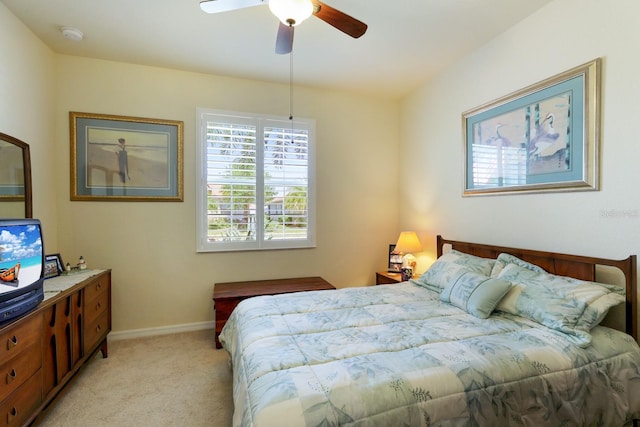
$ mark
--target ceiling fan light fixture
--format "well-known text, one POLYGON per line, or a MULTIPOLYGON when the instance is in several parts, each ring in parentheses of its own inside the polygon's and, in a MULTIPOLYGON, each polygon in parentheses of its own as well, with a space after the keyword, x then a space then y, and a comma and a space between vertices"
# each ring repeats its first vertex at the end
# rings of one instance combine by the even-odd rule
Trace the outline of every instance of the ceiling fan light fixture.
POLYGON ((283 24, 293 26, 298 25, 313 14, 313 4, 311 0, 269 0, 269 7, 271 11, 283 24))

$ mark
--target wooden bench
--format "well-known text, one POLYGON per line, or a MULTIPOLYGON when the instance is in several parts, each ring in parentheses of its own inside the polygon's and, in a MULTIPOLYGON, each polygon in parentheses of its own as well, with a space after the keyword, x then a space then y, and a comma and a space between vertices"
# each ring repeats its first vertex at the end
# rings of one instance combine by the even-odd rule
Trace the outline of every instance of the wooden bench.
POLYGON ((243 300, 251 297, 265 295, 272 295, 295 292, 336 289, 336 288, 321 277, 304 277, 300 278, 294 278, 217 283, 214 286, 213 296, 215 315, 215 340, 216 348, 222 348, 221 344, 219 340, 219 335, 230 316, 234 308, 243 300))

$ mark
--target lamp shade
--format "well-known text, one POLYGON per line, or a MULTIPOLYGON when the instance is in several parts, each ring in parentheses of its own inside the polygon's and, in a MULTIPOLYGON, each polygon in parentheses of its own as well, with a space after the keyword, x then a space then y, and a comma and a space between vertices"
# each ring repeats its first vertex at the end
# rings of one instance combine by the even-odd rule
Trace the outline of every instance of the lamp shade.
POLYGON ((394 252, 404 254, 418 252, 422 251, 422 247, 416 233, 412 231, 402 231, 397 241, 394 252))
POLYGON ((287 25, 296 26, 313 14, 313 5, 311 0, 270 0, 268 4, 271 11, 283 24, 287 25))

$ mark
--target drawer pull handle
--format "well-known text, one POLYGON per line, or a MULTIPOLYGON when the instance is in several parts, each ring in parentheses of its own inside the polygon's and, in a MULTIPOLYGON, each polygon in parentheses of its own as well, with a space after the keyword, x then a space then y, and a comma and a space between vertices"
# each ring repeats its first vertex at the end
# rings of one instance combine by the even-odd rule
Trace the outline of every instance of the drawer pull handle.
POLYGON ((100 307, 102 307, 100 302, 99 301, 96 305, 96 311, 100 309, 102 308, 100 307))
POLYGON ((9 425, 18 414, 18 412, 17 408, 13 407, 9 411, 7 415, 7 422, 9 425))
POLYGON ((96 328, 96 332, 100 332, 101 330, 101 325, 97 325, 96 328))
POLYGON ((13 370, 12 368, 11 372, 6 375, 6 383, 9 384, 15 380, 17 376, 17 373, 14 368, 13 370))
POLYGON ((97 283, 96 286, 96 290, 100 290, 102 288, 101 283, 97 283))
POLYGON ((16 346, 17 346, 18 342, 18 339, 15 335, 7 340, 7 350, 10 350, 16 346))

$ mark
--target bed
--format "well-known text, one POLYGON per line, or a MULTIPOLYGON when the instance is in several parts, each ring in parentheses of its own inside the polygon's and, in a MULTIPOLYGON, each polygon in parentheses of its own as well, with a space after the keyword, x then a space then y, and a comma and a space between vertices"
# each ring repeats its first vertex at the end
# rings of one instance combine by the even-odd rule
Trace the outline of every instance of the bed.
POLYGON ((640 350, 637 343, 637 256, 615 260, 495 246, 444 239, 437 236, 438 260, 418 279, 397 284, 257 297, 242 301, 233 312, 219 338, 230 355, 233 372, 234 426, 400 426, 591 425, 620 426, 640 418, 640 350), (602 276, 621 283, 607 284, 595 281, 602 276))

